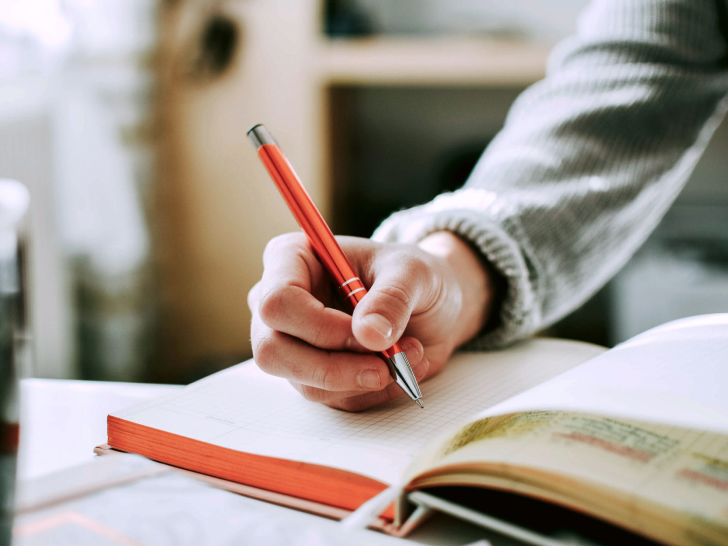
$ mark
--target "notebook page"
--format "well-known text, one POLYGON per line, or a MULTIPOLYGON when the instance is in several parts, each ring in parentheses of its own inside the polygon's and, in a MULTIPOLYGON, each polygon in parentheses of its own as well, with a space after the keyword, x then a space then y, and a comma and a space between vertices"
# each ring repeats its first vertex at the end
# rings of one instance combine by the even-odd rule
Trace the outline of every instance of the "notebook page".
POLYGON ((589 363, 483 412, 482 417, 530 410, 564 410, 615 416, 724 433, 728 433, 728 314, 715 314, 674 321, 639 335, 594 359, 589 363))
POLYGON ((396 483, 407 466, 426 444, 447 429, 462 422, 476 413, 557 375, 601 353, 603 348, 581 343, 543 339, 525 342, 503 351, 487 353, 462 353, 455 356, 442 373, 421 385, 426 406, 423 410, 404 397, 387 405, 359 413, 348 413, 304 400, 286 381, 264 374, 252 362, 239 365, 192 384, 178 393, 116 413, 115 417, 220 446, 251 453, 329 466, 355 472, 389 484, 396 483))

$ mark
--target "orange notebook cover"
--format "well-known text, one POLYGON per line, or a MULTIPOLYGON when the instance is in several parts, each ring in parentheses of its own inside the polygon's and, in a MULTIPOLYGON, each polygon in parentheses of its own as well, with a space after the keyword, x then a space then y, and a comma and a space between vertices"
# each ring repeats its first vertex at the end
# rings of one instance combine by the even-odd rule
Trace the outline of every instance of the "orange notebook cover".
MULTIPOLYGON (((159 462, 260 490, 274 492, 285 497, 309 502, 330 508, 342 510, 342 514, 353 511, 366 501, 387 488, 387 484, 347 471, 329 467, 245 453, 199 441, 109 416, 107 423, 109 445, 121 451, 139 454, 159 462)), ((391 508, 383 516, 391 522, 393 515, 391 508)))
MULTIPOLYGON (((299 497, 293 496, 224 479, 178 467, 171 467, 176 471, 197 479, 215 487, 258 500, 313 514, 335 520, 341 520, 350 515, 352 511, 327 504, 304 499, 299 497)), ((390 518, 381 517, 371 523, 368 527, 383 531, 395 536, 400 534, 400 530, 393 526, 390 518)), ((107 444, 96 446, 94 453, 101 456, 111 456, 122 453, 107 444)))

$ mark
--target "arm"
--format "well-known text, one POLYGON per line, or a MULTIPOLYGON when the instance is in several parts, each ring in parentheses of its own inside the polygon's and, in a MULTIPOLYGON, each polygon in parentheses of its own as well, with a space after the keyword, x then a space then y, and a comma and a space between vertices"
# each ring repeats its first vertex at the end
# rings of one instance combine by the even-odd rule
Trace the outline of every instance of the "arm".
POLYGON ((728 90, 728 73, 725 69, 726 42, 721 30, 723 0, 603 0, 594 3, 582 17, 577 35, 560 46, 551 56, 547 78, 526 91, 513 106, 504 128, 485 153, 463 190, 437 197, 432 203, 392 215, 373 236, 378 241, 416 242, 434 232, 448 230, 470 242, 508 282, 507 296, 501 308, 500 326, 479 338, 480 346, 500 345, 549 325, 578 306, 613 276, 649 235, 682 188, 726 109, 725 97, 728 90))
POLYGON ((430 204, 393 215, 374 235, 379 241, 341 237, 340 244, 370 291, 351 317, 338 310, 320 266, 301 233, 275 239, 266 248, 264 276, 248 296, 253 315, 251 333, 256 363, 265 371, 289 379, 306 398, 353 411, 386 401, 399 394, 380 359, 367 352, 385 349, 396 339, 407 353, 418 381, 438 371, 456 347, 479 332, 485 332, 476 342, 484 347, 505 343, 551 323, 583 301, 617 271, 653 229, 686 180, 722 114, 728 79, 722 65, 726 47, 718 27, 718 4, 710 0, 603 0, 586 13, 577 36, 554 53, 547 79, 526 92, 513 107, 505 127, 483 157, 464 189, 438 198, 430 204), (492 310, 497 307, 503 278, 509 287, 497 321, 491 321, 492 310))

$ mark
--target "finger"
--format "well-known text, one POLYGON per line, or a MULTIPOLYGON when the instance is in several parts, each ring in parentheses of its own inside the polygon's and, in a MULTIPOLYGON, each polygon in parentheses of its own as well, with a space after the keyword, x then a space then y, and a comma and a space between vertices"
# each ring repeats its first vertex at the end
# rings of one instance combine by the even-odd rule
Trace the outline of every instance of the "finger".
POLYGON ((248 299, 253 315, 258 314, 263 322, 270 328, 299 338, 314 346, 331 350, 364 350, 351 333, 351 317, 341 311, 327 307, 312 294, 312 287, 321 282, 326 282, 321 265, 315 257, 306 239, 300 234, 289 234, 274 239, 267 245, 264 255, 264 273, 261 280, 250 293, 248 299))
MULTIPOLYGON (((336 391, 326 390, 298 383, 294 381, 290 381, 293 386, 307 399, 311 401, 324 403, 333 406, 343 408, 348 404, 342 400, 358 397, 363 394, 361 390, 353 391, 336 391)), ((414 373, 423 378, 429 368, 429 361, 425 362, 425 366, 423 368, 423 350, 421 344, 412 338, 409 338, 403 341, 403 349, 412 363, 414 373)), ((391 399, 402 392, 398 385, 392 383, 383 390, 377 391, 379 395, 370 399, 365 399, 359 400, 355 405, 358 407, 363 404, 367 406, 382 403, 391 399), (388 394, 385 392, 391 387, 396 387, 388 394)))
POLYGON ((340 400, 357 396, 363 393, 360 391, 329 391, 305 385, 289 380, 289 382, 304 398, 312 402, 328 404, 332 404, 340 400))
POLYGON ((277 284, 280 279, 284 279, 293 285, 298 286, 310 292, 315 285, 320 281, 324 273, 323 268, 317 259, 305 235, 301 233, 288 233, 271 239, 266 246, 263 256, 264 272, 261 281, 264 289, 270 283, 277 284))
MULTIPOLYGON (((383 390, 374 392, 370 392, 325 402, 328 406, 342 410, 355 412, 364 410, 374 406, 383 404, 405 395, 402 390, 395 382, 383 390)), ((418 382, 422 382, 430 375, 431 367, 430 361, 426 358, 422 358, 417 365, 413 365, 413 372, 418 382)))
POLYGON ((252 324, 252 338, 254 357, 258 366, 267 373, 305 385, 329 391, 355 391, 359 392, 382 389, 392 381, 387 365, 375 354, 332 351, 323 351, 287 334, 273 330, 254 317, 252 324))
POLYGON ((414 310, 422 308, 432 301, 435 283, 429 266, 419 258, 410 256, 396 261, 388 260, 373 264, 375 280, 368 293, 357 306, 352 316, 352 331, 357 340, 365 347, 371 350, 379 351, 387 349, 402 336, 414 310))
POLYGON ((316 259, 308 241, 302 233, 290 233, 273 238, 266 246, 263 256, 264 269, 262 278, 251 293, 254 297, 256 306, 252 310, 259 313, 265 305, 265 315, 275 315, 277 306, 286 304, 285 298, 277 297, 280 291, 290 287, 298 288, 309 295, 311 300, 317 299, 312 294, 314 286, 321 282, 323 275, 323 270, 321 265, 316 259))
POLYGON ((308 292, 297 286, 284 285, 275 287, 262 297, 258 305, 260 317, 264 324, 272 329, 300 339, 315 347, 328 350, 346 350, 362 352, 368 351, 356 339, 352 332, 352 317, 342 311, 327 307, 308 292))

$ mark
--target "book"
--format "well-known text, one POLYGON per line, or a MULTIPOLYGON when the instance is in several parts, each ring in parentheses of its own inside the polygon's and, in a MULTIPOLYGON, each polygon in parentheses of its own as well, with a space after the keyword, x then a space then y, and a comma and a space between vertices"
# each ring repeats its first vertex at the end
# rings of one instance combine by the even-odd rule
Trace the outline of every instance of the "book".
MULTIPOLYGON (((252 362, 241 364, 187 386, 179 392, 108 416, 108 443, 113 449, 140 454, 157 461, 275 495, 277 499, 291 498, 305 504, 348 512, 392 485, 411 491, 447 491, 468 502, 490 492, 505 492, 519 498, 554 504, 660 542, 677 545, 728 544, 728 313, 680 320, 649 331, 608 351, 589 344, 537 338, 498 352, 457 354, 440 374, 422 384, 427 403, 425 411, 404 399, 360 413, 348 413, 304 400, 286 381, 262 373, 252 362)), ((405 494, 381 516, 390 533, 403 528, 409 509, 405 494)))

